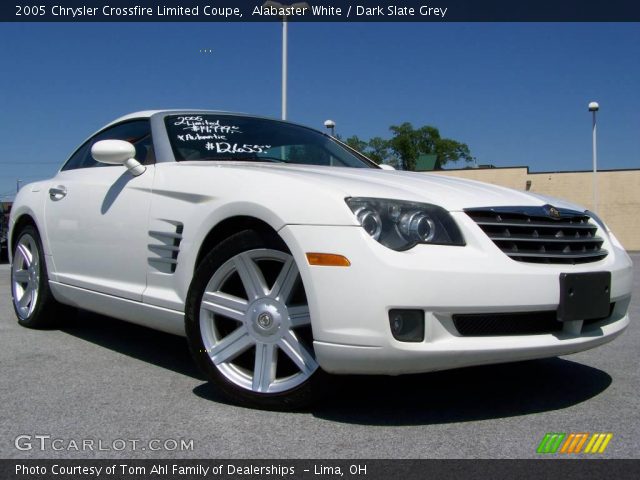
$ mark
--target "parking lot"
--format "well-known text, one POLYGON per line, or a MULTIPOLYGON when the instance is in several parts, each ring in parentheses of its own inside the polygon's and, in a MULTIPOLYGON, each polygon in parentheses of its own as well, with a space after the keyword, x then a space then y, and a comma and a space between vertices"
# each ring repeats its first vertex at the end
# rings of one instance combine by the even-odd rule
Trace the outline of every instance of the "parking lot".
POLYGON ((538 445, 546 432, 611 432, 614 436, 603 456, 609 458, 640 458, 640 254, 632 254, 635 267, 634 299, 631 308, 631 326, 622 337, 600 348, 566 357, 400 377, 332 377, 322 402, 305 413, 276 413, 241 408, 225 403, 196 370, 183 339, 81 311, 62 330, 36 331, 18 327, 13 313, 9 290, 9 265, 0 265, 0 363, 2 370, 0 390, 0 456, 4 458, 388 458, 535 458, 538 445), (94 448, 73 448, 87 440, 94 441, 94 448), (193 448, 180 449, 180 441, 193 448), (35 436, 51 436, 46 442, 35 436), (54 450, 50 442, 59 439, 54 450))

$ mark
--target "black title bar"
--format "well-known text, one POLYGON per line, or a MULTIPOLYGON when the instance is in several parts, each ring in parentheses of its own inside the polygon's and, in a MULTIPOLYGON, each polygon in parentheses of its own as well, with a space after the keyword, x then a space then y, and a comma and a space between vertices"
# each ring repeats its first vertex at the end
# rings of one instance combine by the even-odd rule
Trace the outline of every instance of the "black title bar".
POLYGON ((406 0, 391 1, 381 0, 325 0, 301 2, 290 0, 279 1, 280 6, 268 4, 263 0, 185 0, 181 1, 117 0, 16 0, 3 2, 0 6, 0 21, 5 22, 224 22, 281 21, 285 16, 288 21, 376 22, 397 21, 410 22, 640 22, 640 2, 627 0, 610 0, 606 1, 584 0, 406 0))
POLYGON ((114 459, 110 460, 15 460, 0 460, 0 477, 4 480, 18 479, 29 480, 76 480, 80 479, 129 480, 159 479, 166 480, 212 479, 223 480, 239 479, 266 480, 284 479, 299 480, 324 479, 363 480, 387 480, 400 478, 404 480, 432 480, 475 479, 499 480, 560 478, 564 480, 603 479, 620 480, 640 478, 640 460, 441 460, 331 460, 173 460, 169 459, 141 460, 114 459))

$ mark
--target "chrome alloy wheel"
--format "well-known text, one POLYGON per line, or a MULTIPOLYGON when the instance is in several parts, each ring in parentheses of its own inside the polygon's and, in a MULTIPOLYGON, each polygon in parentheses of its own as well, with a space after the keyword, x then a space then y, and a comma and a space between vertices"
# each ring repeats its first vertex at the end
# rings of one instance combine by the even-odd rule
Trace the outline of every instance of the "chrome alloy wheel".
POLYGON ((19 316, 22 320, 26 319, 32 315, 37 304, 40 280, 40 260, 36 240, 29 234, 24 234, 19 240, 16 245, 14 251, 11 273, 12 295, 15 309, 19 316))
POLYGON ((246 251, 232 257, 216 270, 206 286, 200 305, 199 325, 203 344, 214 365, 233 384, 256 393, 275 393, 287 391, 305 382, 319 368, 313 354, 310 315, 299 272, 292 256, 287 253, 271 249, 256 249, 246 251))

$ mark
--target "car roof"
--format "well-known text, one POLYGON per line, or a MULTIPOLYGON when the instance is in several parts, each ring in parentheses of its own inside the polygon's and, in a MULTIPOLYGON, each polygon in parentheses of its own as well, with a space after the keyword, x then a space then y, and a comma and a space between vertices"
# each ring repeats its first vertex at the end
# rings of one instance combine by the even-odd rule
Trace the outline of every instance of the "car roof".
POLYGON ((215 110, 199 109, 164 109, 160 110, 146 110, 129 113, 114 120, 102 128, 105 128, 127 120, 149 118, 154 115, 158 114, 171 113, 173 114, 182 112, 183 113, 221 113, 241 115, 246 115, 246 114, 215 110))
POLYGON ((240 116, 271 120, 283 122, 313 130, 320 131, 309 126, 287 120, 282 120, 277 118, 253 114, 241 112, 236 112, 220 110, 202 109, 162 109, 160 110, 145 110, 127 114, 116 119, 102 127, 99 131, 94 133, 92 136, 100 131, 124 121, 138 119, 148 119, 155 115, 174 114, 220 114, 240 116))

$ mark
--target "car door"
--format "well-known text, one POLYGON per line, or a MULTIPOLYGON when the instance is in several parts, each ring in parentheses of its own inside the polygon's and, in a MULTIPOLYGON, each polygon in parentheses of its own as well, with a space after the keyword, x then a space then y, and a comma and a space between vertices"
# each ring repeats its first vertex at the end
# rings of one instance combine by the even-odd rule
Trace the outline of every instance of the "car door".
POLYGON ((154 170, 153 143, 148 119, 125 122, 106 129, 95 135, 78 149, 61 170, 50 182, 45 209, 46 234, 58 282, 124 298, 141 301, 146 282, 148 247, 147 224, 154 170), (107 139, 127 140, 136 146, 136 159, 147 166, 147 170, 139 176, 134 176, 121 165, 107 165, 96 162, 91 155, 91 147, 95 142, 107 139))

